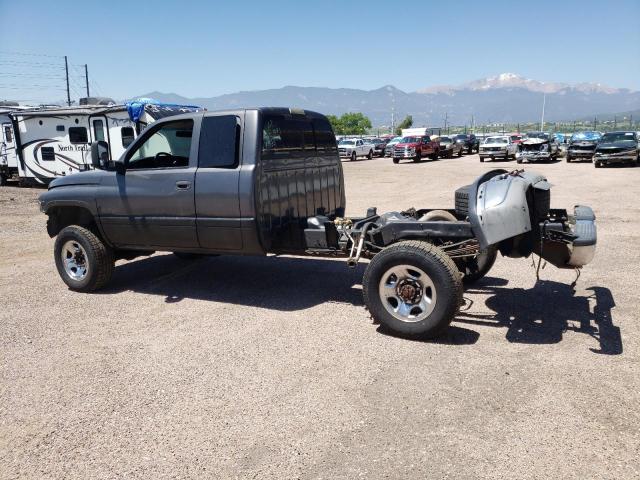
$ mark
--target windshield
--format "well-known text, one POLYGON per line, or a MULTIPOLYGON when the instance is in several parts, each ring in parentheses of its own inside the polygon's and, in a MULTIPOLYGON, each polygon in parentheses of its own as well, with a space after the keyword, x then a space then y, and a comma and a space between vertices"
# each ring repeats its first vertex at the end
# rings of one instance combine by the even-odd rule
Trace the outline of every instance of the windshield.
POLYGON ((512 141, 517 141, 522 139, 522 137, 518 135, 514 135, 510 137, 512 141))
POLYGON ((572 142, 581 141, 595 141, 599 140, 602 136, 599 132, 579 132, 572 135, 571 140, 572 142))
POLYGON ((410 136, 408 137, 403 137, 400 142, 401 143, 418 143, 422 140, 421 139, 420 137, 414 137, 410 136))
POLYGON ((395 137, 388 143, 398 143, 402 141, 402 137, 395 137))
POLYGON ((440 137, 439 140, 440 143, 452 143, 452 139, 448 137, 440 137))
POLYGON ((489 137, 483 142, 486 144, 492 143, 497 144, 507 144, 508 142, 507 138, 505 137, 489 137))
POLYGON ((341 140, 339 143, 339 145, 355 145, 355 141, 353 140, 341 140))
POLYGON ((635 136, 633 132, 617 132, 613 133, 608 133, 604 134, 602 138, 602 142, 605 143, 624 142, 635 141, 635 136))
POLYGON ((467 138, 467 136, 463 134, 462 134, 455 136, 454 139, 457 140, 466 140, 467 138))
POLYGON ((549 136, 547 133, 541 132, 530 132, 528 133, 527 134, 528 138, 537 138, 546 140, 550 137, 549 136))

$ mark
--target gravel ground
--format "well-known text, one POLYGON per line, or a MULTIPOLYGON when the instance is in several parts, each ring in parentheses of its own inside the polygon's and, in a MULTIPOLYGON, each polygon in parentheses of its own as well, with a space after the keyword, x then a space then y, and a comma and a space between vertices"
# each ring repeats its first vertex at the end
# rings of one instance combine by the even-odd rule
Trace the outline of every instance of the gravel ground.
MULTIPOLYGON (((409 341, 383 334, 372 323, 363 306, 360 283, 364 265, 350 271, 341 260, 222 257, 186 262, 165 254, 119 263, 110 288, 97 294, 78 294, 67 290, 54 269, 52 245, 35 201, 40 190, 0 188, 0 295, 0 477, 5 478, 397 478, 640 478, 640 398, 638 278, 640 271, 640 168, 594 169, 592 165, 559 163, 524 168, 541 171, 555 184, 551 204, 564 208, 581 202, 593 206, 598 216, 599 243, 595 261, 585 268, 574 293, 570 287, 574 273, 546 267, 537 284, 530 260, 500 259, 488 277, 465 293, 466 305, 445 337, 436 342, 409 341)), ((372 204, 384 210, 423 206, 452 206, 454 189, 492 167, 516 168, 515 162, 480 163, 476 155, 435 162, 393 165, 388 158, 344 164, 349 214, 360 215, 372 204)))

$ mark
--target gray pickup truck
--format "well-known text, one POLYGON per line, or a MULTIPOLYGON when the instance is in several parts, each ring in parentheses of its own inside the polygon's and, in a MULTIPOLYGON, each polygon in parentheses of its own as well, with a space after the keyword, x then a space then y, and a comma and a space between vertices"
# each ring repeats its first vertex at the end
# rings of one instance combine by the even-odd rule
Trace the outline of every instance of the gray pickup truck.
POLYGON ((364 301, 374 319, 396 334, 408 336, 435 336, 443 332, 459 310, 464 285, 483 277, 493 265, 498 252, 510 257, 527 257, 534 253, 560 268, 580 268, 592 259, 596 244, 595 217, 590 207, 576 206, 573 212, 550 208, 550 186, 542 176, 522 171, 493 170, 455 192, 455 209, 409 208, 403 211, 379 213, 372 206, 362 217, 345 217, 345 195, 343 173, 333 131, 325 116, 313 112, 286 108, 265 108, 179 115, 153 123, 129 146, 121 158, 111 163, 105 142, 92 143, 92 170, 53 180, 40 198, 41 209, 48 217, 47 230, 55 240, 54 257, 59 274, 72 291, 91 292, 108 284, 116 261, 166 250, 180 256, 232 254, 250 255, 285 254, 344 257, 348 266, 355 266, 362 257, 370 259, 363 277, 364 301))

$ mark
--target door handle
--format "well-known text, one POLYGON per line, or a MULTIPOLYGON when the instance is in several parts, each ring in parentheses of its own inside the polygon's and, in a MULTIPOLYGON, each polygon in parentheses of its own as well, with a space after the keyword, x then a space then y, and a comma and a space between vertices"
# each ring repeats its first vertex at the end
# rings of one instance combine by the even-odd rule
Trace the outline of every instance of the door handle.
POLYGON ((183 190, 187 190, 191 188, 191 182, 189 181, 177 181, 176 184, 177 189, 183 190))

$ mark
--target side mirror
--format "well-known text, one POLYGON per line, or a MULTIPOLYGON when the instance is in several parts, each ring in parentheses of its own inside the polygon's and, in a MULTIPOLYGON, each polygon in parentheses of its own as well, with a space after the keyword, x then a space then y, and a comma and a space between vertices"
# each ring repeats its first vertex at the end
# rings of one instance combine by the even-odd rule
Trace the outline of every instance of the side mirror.
POLYGON ((109 150, 108 143, 104 141, 96 141, 91 144, 91 159, 93 167, 99 169, 106 169, 108 164, 109 158, 109 150))

